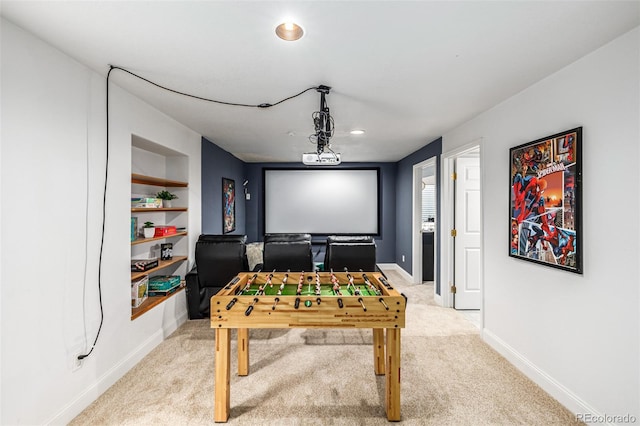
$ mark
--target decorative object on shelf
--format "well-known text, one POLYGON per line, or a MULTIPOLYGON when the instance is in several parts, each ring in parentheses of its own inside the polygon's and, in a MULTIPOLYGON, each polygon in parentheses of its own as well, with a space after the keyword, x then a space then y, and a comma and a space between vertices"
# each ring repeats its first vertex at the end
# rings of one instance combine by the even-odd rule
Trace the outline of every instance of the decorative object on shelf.
POLYGON ((131 208, 162 208, 162 200, 158 198, 140 197, 131 198, 131 208))
POLYGON ((173 257, 173 244, 171 243, 164 243, 162 244, 161 245, 161 260, 171 260, 173 257))
POLYGON ((148 295, 148 289, 149 279, 146 275, 136 280, 132 281, 131 286, 131 302, 132 308, 137 308, 147 299, 148 295))
POLYGON ((147 238, 153 238, 155 235, 155 230, 154 223, 149 221, 148 221, 144 223, 143 229, 144 237, 147 238))
POLYGON ((130 235, 131 241, 134 241, 136 239, 138 230, 138 218, 136 217, 131 217, 131 237, 130 235))
POLYGON ((234 180, 222 177, 222 195, 223 217, 223 234, 232 232, 236 229, 235 214, 235 182, 234 180))
POLYGON ((162 203, 163 207, 168 208, 172 207, 172 200, 177 199, 178 199, 178 196, 166 190, 162 190, 156 194, 157 198, 162 200, 162 203))
POLYGON ((173 235, 177 233, 177 229, 176 226, 170 226, 164 225, 162 226, 155 226, 155 237, 161 237, 173 235))
POLYGON ((509 256, 576 273, 582 274, 582 234, 581 230, 582 208, 582 127, 570 130, 533 141, 510 149, 510 191, 509 256))
POLYGON ((150 258, 148 259, 131 259, 131 272, 140 272, 149 270, 158 266, 158 258, 150 258))
POLYGON ((149 278, 149 290, 156 291, 168 291, 174 289, 180 285, 180 276, 174 275, 160 275, 149 278))

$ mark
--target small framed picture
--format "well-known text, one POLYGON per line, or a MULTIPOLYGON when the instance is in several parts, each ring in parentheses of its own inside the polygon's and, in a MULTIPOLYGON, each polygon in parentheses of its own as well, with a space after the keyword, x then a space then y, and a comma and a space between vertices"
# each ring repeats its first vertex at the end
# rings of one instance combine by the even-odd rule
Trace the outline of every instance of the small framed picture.
POLYGON ((164 243, 162 244, 161 245, 161 260, 171 260, 173 256, 173 244, 171 243, 164 243))
POLYGON ((222 177, 222 195, 223 217, 223 234, 232 232, 236 229, 235 216, 235 180, 226 178, 222 177))

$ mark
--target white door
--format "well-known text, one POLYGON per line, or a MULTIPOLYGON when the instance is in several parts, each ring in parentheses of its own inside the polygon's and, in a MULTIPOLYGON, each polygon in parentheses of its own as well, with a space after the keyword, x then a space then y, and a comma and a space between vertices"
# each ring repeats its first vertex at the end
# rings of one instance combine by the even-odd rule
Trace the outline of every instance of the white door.
POLYGON ((454 308, 459 309, 480 309, 481 305, 481 262, 480 239, 481 222, 480 211, 481 207, 480 188, 480 164, 479 157, 468 158, 458 157, 456 161, 455 200, 455 225, 456 235, 454 239, 454 254, 455 258, 454 271, 454 281, 456 290, 454 308))

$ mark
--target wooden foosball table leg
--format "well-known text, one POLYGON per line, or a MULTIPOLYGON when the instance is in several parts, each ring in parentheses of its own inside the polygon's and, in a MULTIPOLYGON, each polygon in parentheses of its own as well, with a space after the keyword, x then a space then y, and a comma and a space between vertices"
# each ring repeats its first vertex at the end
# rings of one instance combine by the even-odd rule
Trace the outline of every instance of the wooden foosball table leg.
POLYGON ((241 328, 237 330, 238 357, 238 376, 247 376, 249 373, 249 332, 248 328, 241 328))
POLYGON ((380 328, 373 328, 373 344, 374 366, 374 371, 376 375, 383 375, 385 372, 385 348, 384 333, 384 329, 380 328))
POLYGON ((400 373, 401 351, 400 338, 401 336, 400 329, 394 328, 390 328, 386 330, 386 405, 387 419, 390 421, 400 421, 400 373))
POLYGON ((230 410, 230 329, 223 329, 219 328, 215 330, 215 372, 214 407, 214 422, 227 422, 230 410))

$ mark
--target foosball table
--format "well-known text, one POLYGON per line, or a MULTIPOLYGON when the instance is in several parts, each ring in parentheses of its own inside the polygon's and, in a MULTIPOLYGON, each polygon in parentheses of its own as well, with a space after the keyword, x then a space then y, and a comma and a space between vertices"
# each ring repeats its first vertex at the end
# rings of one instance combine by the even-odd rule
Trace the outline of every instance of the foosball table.
POLYGON ((400 421, 400 329, 405 327, 406 298, 395 289, 383 274, 375 272, 274 272, 241 272, 211 299, 211 328, 215 328, 215 379, 214 422, 225 422, 229 419, 230 403, 230 345, 231 329, 237 329, 238 349, 238 376, 249 375, 249 328, 285 329, 290 328, 371 328, 373 332, 373 366, 375 375, 385 375, 385 407, 388 421, 400 421))

